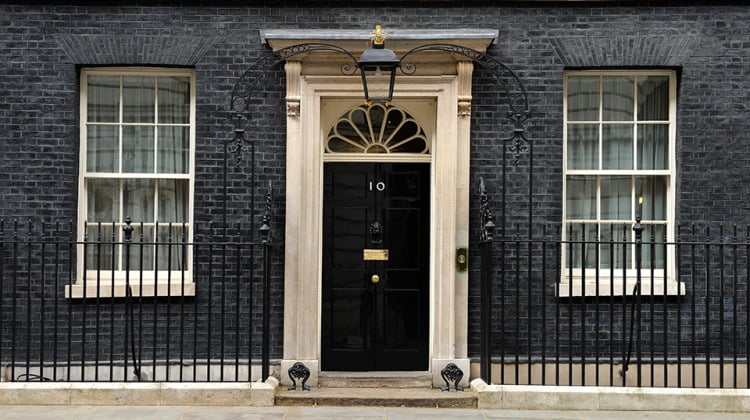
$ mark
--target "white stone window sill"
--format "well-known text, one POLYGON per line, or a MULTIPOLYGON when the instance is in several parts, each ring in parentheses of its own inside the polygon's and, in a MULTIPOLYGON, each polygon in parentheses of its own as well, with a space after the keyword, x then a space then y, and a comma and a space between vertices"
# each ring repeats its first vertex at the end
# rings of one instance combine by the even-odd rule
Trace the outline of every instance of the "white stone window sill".
MULTIPOLYGON (((611 286, 612 279, 608 278, 600 278, 597 284, 596 278, 592 279, 587 277, 584 284, 580 277, 574 277, 571 285, 567 278, 558 284, 558 297, 562 298, 577 297, 586 297, 633 296, 637 279, 628 277, 623 285, 623 279, 615 278, 613 286, 611 286)), ((654 278, 653 283, 650 276, 641 278, 641 283, 640 292, 641 296, 665 296, 665 286, 663 278, 654 278)), ((674 279, 668 278, 666 282, 666 296, 682 296, 686 294, 686 288, 684 283, 675 281, 674 279)))
MULTIPOLYGON (((140 280, 130 282, 132 297, 166 297, 195 296, 195 284, 191 281, 185 280, 184 286, 179 278, 170 282, 162 281, 155 283, 152 281, 143 280, 142 286, 140 280)), ((85 288, 83 283, 78 283, 71 285, 65 286, 65 297, 71 299, 75 299, 118 298, 127 297, 126 283, 118 280, 113 283, 107 280, 102 280, 98 283, 89 279, 86 283, 85 288)))

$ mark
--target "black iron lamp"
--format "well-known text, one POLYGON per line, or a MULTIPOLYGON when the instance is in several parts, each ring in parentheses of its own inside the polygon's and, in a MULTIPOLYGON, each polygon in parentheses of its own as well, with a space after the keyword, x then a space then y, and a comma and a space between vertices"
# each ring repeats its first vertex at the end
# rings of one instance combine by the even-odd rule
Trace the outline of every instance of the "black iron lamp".
POLYGON ((396 69, 401 67, 401 62, 397 57, 394 52, 384 46, 385 34, 380 25, 376 25, 375 30, 372 34, 372 47, 364 51, 360 59, 357 63, 357 67, 360 69, 365 98, 368 106, 374 103, 382 103, 388 106, 392 100, 396 69))

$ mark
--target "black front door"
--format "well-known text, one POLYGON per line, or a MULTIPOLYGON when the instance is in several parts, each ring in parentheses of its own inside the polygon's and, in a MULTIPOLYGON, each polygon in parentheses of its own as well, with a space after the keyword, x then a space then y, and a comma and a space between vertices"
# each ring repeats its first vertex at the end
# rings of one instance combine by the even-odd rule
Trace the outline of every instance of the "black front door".
POLYGON ((428 360, 429 290, 429 218, 430 166, 426 163, 326 163, 324 169, 323 259, 322 310, 322 370, 355 371, 398 370, 427 370, 428 360))

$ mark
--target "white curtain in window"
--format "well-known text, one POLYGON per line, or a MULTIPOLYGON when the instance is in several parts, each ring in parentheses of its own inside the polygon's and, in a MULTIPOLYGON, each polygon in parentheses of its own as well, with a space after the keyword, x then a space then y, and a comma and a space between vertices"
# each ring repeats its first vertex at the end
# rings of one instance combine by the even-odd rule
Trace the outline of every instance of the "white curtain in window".
POLYGON ((587 220, 596 219, 596 212, 597 182, 595 176, 568 176, 567 180, 566 203, 566 218, 570 220, 587 220))
POLYGON ((190 97, 190 85, 189 78, 183 77, 162 76, 158 78, 158 116, 160 124, 189 124, 190 97))
POLYGON ((603 220, 632 220, 632 213, 631 215, 632 205, 631 195, 632 187, 632 176, 601 176, 601 213, 600 218, 603 220))
POLYGON ((94 122, 114 123, 119 122, 120 79, 120 76, 104 76, 92 75, 87 77, 87 122, 94 122))
POLYGON ((638 132, 637 140, 638 142, 638 169, 651 170, 669 169, 668 160, 669 151, 668 148, 668 125, 664 124, 639 124, 637 128, 638 132))
POLYGON ((87 217, 86 221, 90 223, 96 223, 101 222, 106 223, 110 223, 114 221, 119 221, 119 179, 89 179, 87 182, 87 217))
POLYGON ((643 221, 665 221, 667 216, 666 211, 667 200, 666 193, 667 188, 666 181, 666 177, 660 176, 640 176, 636 178, 636 194, 638 206, 636 213, 641 216, 643 221))
POLYGON ((172 173, 188 173, 189 169, 188 161, 189 157, 189 127, 179 126, 158 127, 157 172, 165 174, 172 173))
POLYGON ((154 208, 155 182, 151 179, 127 179, 123 181, 123 218, 130 217, 135 223, 139 222, 154 223, 154 208))
POLYGON ((669 121, 669 80, 667 76, 638 76, 638 121, 669 121))
POLYGON ((631 76, 604 76, 602 80, 602 121, 634 121, 634 78, 631 76))
POLYGON ((88 125, 87 130, 86 149, 87 153, 86 168, 87 172, 103 172, 110 173, 119 171, 119 145, 117 127, 112 125, 88 125))
POLYGON ((122 165, 122 172, 127 173, 152 173, 154 170, 154 126, 135 126, 127 125, 122 127, 123 160, 122 165))
POLYGON ((596 124, 577 124, 568 126, 567 141, 567 169, 599 169, 599 126, 596 124))
POLYGON ((122 94, 123 100, 123 122, 128 123, 153 123, 155 116, 155 86, 156 78, 151 76, 123 76, 123 90, 122 94))
POLYGON ((599 121, 599 94, 600 76, 572 76, 568 78, 567 89, 567 117, 569 121, 599 121))

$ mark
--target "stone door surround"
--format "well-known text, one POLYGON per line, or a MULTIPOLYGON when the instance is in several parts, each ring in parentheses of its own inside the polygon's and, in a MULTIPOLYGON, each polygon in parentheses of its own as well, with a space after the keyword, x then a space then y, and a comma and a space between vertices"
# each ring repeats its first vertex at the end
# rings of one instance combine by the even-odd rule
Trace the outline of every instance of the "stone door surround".
MULTIPOLYGON (((430 307, 429 372, 414 373, 431 375, 435 387, 444 384, 439 372, 449 363, 456 363, 464 372, 463 384, 468 385, 469 362, 467 349, 468 313, 468 275, 456 272, 455 261, 456 247, 468 246, 469 226, 469 185, 470 117, 472 62, 445 52, 426 52, 411 57, 417 72, 410 76, 397 75, 393 102, 401 100, 418 110, 420 101, 431 104, 434 114, 430 120, 436 121, 432 142, 430 307)), ((346 59, 344 55, 323 51, 296 56, 286 62, 287 104, 286 219, 284 293, 284 325, 283 356, 280 375, 282 383, 291 383, 286 372, 296 362, 303 362, 311 371, 310 385, 317 385, 319 376, 321 312, 322 199, 323 144, 330 119, 323 107, 326 102, 355 101, 363 97, 360 75, 342 76, 340 69, 346 59)), ((431 43, 455 44, 484 52, 498 36, 497 30, 467 29, 443 30, 400 30, 396 28, 384 28, 389 35, 385 44, 399 56, 413 47, 431 43)), ((260 36, 274 51, 301 43, 326 43, 345 48, 358 58, 369 45, 369 29, 356 30, 264 30, 260 36)))

